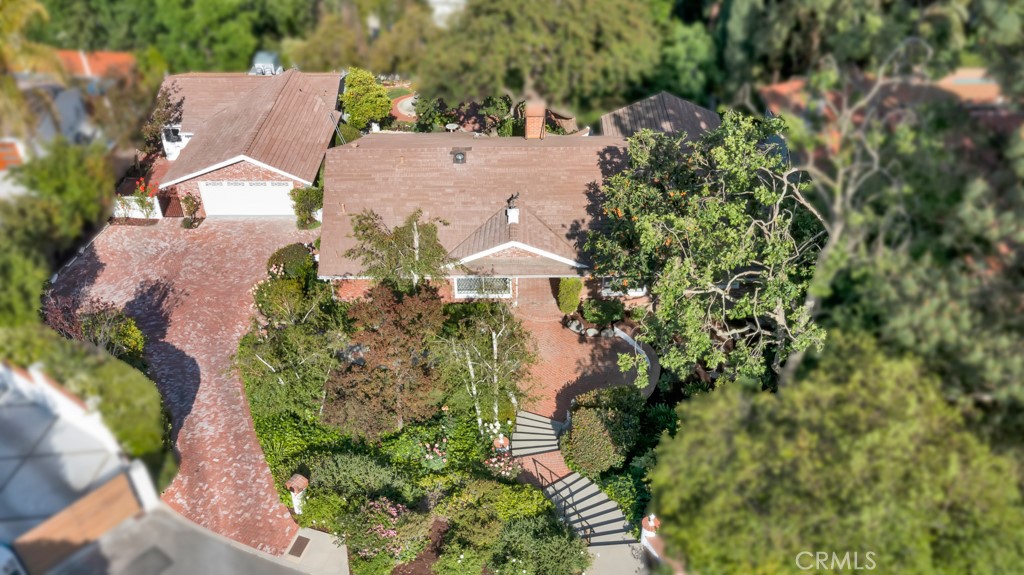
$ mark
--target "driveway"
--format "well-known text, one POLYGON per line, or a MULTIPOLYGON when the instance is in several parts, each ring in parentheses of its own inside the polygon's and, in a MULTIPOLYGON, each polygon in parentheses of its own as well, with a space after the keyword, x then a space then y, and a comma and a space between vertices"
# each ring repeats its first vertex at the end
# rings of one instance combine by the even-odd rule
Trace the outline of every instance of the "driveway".
POLYGON ((231 368, 231 359, 253 313, 250 288, 266 274, 266 260, 275 249, 294 241, 311 241, 317 233, 297 231, 292 218, 208 219, 196 230, 182 230, 179 219, 168 219, 147 227, 110 226, 57 278, 57 293, 97 297, 124 306, 147 336, 147 361, 172 417, 176 446, 181 458, 179 473, 162 497, 167 504, 196 523, 236 541, 276 555, 284 554, 299 529, 280 500, 257 440, 241 382, 231 368))

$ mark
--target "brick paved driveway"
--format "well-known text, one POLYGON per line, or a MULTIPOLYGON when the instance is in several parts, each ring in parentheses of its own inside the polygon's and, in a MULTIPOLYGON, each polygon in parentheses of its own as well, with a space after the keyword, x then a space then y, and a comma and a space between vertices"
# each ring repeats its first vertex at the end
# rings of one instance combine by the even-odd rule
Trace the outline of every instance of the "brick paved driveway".
POLYGON ((77 260, 61 273, 56 288, 64 296, 77 291, 87 297, 98 297, 125 306, 148 337, 147 358, 159 388, 172 415, 181 461, 179 474, 161 497, 166 503, 196 523, 239 542, 275 554, 284 554, 298 528, 280 501, 253 429, 241 382, 231 369, 231 358, 253 312, 250 287, 265 275, 265 261, 275 249, 293 241, 310 241, 316 233, 297 231, 293 219, 269 219, 208 220, 195 230, 183 230, 178 219, 169 219, 148 227, 109 226, 77 260))

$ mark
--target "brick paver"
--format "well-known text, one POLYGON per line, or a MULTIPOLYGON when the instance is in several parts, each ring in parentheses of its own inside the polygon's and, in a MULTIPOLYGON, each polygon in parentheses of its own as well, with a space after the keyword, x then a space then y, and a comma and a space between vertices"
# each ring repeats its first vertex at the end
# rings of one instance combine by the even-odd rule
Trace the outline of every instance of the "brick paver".
POLYGON ((162 496, 165 502, 189 519, 224 536, 272 554, 283 555, 298 529, 279 497, 254 432, 241 381, 231 369, 231 359, 253 313, 250 287, 265 275, 265 261, 274 250, 292 241, 311 241, 315 233, 297 231, 291 218, 211 219, 195 230, 182 230, 179 219, 167 219, 152 227, 111 226, 104 230, 76 261, 61 273, 56 285, 58 293, 98 297, 124 306, 147 336, 147 358, 153 376, 171 413, 180 460, 180 472, 162 496))

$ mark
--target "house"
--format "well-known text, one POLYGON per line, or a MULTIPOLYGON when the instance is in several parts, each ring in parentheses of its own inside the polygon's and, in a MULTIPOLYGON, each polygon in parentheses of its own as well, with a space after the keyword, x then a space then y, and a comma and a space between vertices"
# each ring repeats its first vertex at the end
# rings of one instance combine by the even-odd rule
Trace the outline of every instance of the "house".
POLYGON ((325 171, 324 210, 319 269, 322 279, 338 280, 337 292, 342 299, 360 297, 370 286, 369 278, 360 276, 360 262, 344 256, 353 245, 351 216, 370 209, 379 215, 387 226, 400 225, 415 209, 421 209, 425 219, 440 218, 448 223, 438 228, 439 241, 460 264, 452 268, 445 294, 453 298, 502 298, 517 303, 543 298, 550 299, 556 278, 591 276, 590 262, 582 248, 586 231, 596 224, 597 190, 604 178, 622 167, 625 141, 618 137, 538 136, 527 139, 488 137, 465 133, 373 133, 349 144, 328 150, 325 171))
POLYGON ((294 188, 314 185, 341 116, 337 109, 343 76, 338 73, 305 73, 291 69, 275 75, 252 75, 244 73, 187 73, 168 77, 162 84, 182 106, 180 124, 165 126, 162 141, 169 165, 160 183, 164 216, 181 216, 180 198, 189 193, 201 199, 202 207, 199 216, 294 216, 289 192, 294 188))
POLYGON ((706 132, 716 129, 720 124, 720 116, 713 111, 663 91, 647 98, 601 116, 601 131, 603 135, 627 138, 644 129, 667 133, 686 133, 689 140, 697 139, 706 132))
POLYGON ((57 50, 57 56, 61 63, 67 77, 84 82, 87 90, 91 94, 102 94, 108 88, 110 83, 120 79, 131 80, 136 70, 136 60, 133 54, 129 52, 119 52, 105 51, 87 52, 79 50, 57 50))
POLYGON ((209 573, 235 575, 347 575, 347 550, 334 544, 329 534, 302 529, 287 558, 273 557, 216 534, 190 522, 162 502, 142 461, 129 462, 96 410, 36 369, 27 370, 0 363, 0 573, 7 575, 69 575, 87 573, 128 573, 174 575, 209 573))

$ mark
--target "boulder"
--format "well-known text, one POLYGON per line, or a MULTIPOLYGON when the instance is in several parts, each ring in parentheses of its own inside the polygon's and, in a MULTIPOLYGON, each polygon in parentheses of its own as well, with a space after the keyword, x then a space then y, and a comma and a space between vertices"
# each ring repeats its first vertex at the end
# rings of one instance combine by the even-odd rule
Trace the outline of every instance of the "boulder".
POLYGON ((572 320, 567 323, 566 327, 572 331, 576 333, 583 333, 583 327, 580 321, 572 320))
POLYGON ((615 333, 613 328, 606 328, 602 330, 601 329, 600 336, 606 338, 610 338, 615 337, 615 333))
POLYGON ((586 331, 586 335, 589 337, 595 337, 599 335, 600 333, 598 329, 594 328, 588 328, 586 331))

